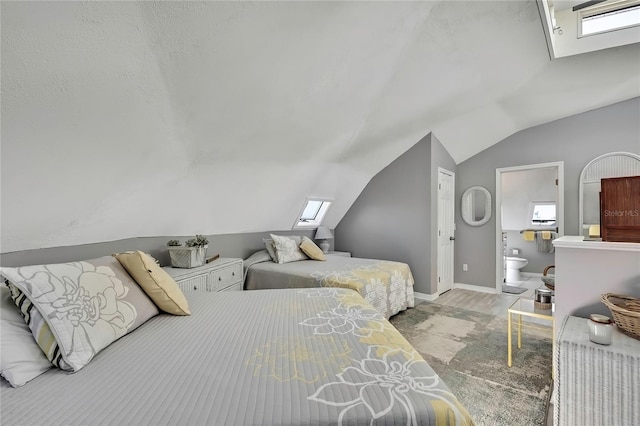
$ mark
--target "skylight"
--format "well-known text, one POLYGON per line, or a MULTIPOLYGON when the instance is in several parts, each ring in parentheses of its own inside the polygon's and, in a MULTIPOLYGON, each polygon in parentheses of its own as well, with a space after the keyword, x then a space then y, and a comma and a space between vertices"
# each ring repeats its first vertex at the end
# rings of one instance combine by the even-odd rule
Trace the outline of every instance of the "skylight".
POLYGON ((537 0, 546 36, 551 59, 580 54, 637 43, 640 39, 640 0, 537 0))
POLYGON ((591 10, 585 10, 580 15, 580 35, 585 36, 627 28, 640 25, 640 4, 636 4, 628 5, 627 2, 623 2, 623 5, 611 5, 605 9, 598 8, 591 10))
POLYGON ((308 197, 293 227, 294 229, 299 228, 316 228, 321 225, 325 215, 332 202, 330 199, 316 198, 308 197))

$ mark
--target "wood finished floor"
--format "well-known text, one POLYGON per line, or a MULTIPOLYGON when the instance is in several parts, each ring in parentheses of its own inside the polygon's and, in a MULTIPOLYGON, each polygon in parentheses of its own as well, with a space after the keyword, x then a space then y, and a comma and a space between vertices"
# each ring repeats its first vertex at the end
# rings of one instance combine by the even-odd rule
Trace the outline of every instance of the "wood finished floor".
POLYGON ((456 288, 449 291, 443 294, 434 301, 435 303, 460 308, 492 315, 506 319, 507 317, 507 309, 517 300, 518 296, 504 293, 500 294, 491 294, 456 288))
MULTIPOLYGON (((439 296, 433 303, 445 305, 487 314, 496 316, 500 318, 507 319, 507 310, 518 298, 523 297, 533 299, 536 288, 545 288, 539 276, 530 277, 519 283, 509 283, 512 285, 517 285, 528 289, 523 293, 518 295, 505 293, 497 294, 486 293, 457 288, 451 290, 439 296)), ((534 323, 545 326, 550 324, 546 321, 528 317, 524 317, 525 321, 534 323)))

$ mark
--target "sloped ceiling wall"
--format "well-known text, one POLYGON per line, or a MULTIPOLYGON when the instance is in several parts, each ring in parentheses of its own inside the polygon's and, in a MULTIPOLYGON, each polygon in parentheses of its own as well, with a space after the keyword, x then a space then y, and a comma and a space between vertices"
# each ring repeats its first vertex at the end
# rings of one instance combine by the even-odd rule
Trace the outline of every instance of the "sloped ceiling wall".
POLYGON ((532 1, 437 1, 423 2, 1 2, 2 45, 1 252, 103 241, 139 236, 235 233, 290 229, 307 195, 336 199, 325 221, 334 228, 371 177, 432 130, 458 163, 523 128, 640 95, 640 77, 638 44, 550 62, 536 4, 532 1))

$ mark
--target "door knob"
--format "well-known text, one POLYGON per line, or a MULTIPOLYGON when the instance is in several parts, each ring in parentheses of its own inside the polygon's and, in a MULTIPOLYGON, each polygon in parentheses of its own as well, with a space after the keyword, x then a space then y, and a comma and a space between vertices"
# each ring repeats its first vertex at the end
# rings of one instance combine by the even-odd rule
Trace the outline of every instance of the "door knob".
POLYGON ((455 237, 451 236, 450 237, 449 239, 452 241, 455 240, 455 237))

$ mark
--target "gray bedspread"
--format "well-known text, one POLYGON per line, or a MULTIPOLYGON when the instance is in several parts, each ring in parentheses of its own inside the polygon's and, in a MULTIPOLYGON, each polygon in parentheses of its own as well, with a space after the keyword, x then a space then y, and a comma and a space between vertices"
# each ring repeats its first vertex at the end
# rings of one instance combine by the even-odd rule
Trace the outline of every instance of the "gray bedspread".
POLYGON ((429 366, 392 325, 353 291, 333 288, 313 288, 250 292, 186 293, 193 314, 189 318, 160 314, 103 350, 83 369, 73 375, 54 368, 20 388, 11 388, 4 380, 0 389, 2 425, 278 425, 378 424, 397 425, 473 424, 465 409, 429 366))
POLYGON ((280 264, 274 262, 260 250, 245 261, 246 274, 245 290, 288 288, 321 287, 334 287, 349 288, 358 292, 376 309, 387 318, 415 304, 413 285, 414 280, 408 264, 400 262, 329 255, 325 261, 306 260, 280 264))

